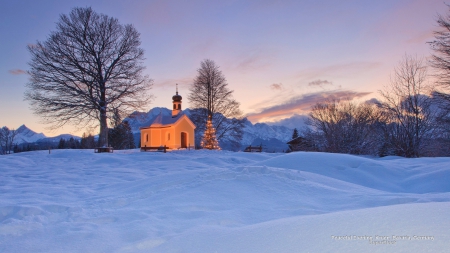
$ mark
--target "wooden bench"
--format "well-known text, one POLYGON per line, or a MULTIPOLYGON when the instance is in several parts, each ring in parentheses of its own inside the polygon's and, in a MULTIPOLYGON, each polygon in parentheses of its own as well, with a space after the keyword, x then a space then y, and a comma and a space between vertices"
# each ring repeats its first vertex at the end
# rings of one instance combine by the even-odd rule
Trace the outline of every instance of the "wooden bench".
POLYGON ((140 150, 145 152, 151 150, 161 151, 165 153, 166 153, 166 150, 169 149, 168 147, 164 146, 151 147, 150 145, 150 147, 144 146, 145 147, 141 147, 140 150))
POLYGON ((94 152, 97 153, 113 153, 113 147, 96 147, 98 148, 94 148, 94 152))
POLYGON ((246 147, 244 151, 245 152, 262 152, 262 148, 261 144, 260 146, 253 146, 253 148, 250 144, 250 146, 246 147))

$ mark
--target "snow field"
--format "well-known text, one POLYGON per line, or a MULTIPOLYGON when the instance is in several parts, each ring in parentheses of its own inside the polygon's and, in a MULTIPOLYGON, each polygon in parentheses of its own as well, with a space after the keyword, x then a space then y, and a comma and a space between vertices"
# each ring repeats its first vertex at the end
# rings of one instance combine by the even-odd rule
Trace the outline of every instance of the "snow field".
POLYGON ((449 227, 450 195, 450 158, 431 158, 409 159, 391 157, 376 159, 341 154, 311 153, 272 154, 217 151, 177 151, 165 153, 131 151, 118 151, 112 154, 94 154, 92 150, 53 150, 51 155, 46 151, 22 153, 0 157, 0 252, 327 252, 411 252, 415 251, 444 252, 450 247, 449 227), (354 235, 391 236, 396 234, 434 236, 435 240, 399 241, 392 245, 375 245, 363 240, 333 240, 331 236, 354 235))

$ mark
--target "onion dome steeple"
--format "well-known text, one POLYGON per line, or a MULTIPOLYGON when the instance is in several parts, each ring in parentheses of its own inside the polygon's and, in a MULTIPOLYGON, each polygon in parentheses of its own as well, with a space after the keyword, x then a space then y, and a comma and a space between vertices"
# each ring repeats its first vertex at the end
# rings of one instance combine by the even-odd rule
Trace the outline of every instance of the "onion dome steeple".
POLYGON ((175 95, 172 97, 173 103, 172 117, 176 117, 181 111, 182 95, 181 97, 178 93, 178 84, 176 84, 176 95, 175 95))

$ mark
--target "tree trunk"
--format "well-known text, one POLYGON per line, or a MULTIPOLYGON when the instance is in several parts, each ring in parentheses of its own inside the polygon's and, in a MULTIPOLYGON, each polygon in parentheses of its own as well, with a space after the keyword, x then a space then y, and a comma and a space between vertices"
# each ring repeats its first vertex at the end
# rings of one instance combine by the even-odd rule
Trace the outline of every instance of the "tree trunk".
POLYGON ((102 147, 108 147, 108 131, 109 131, 107 123, 107 114, 106 107, 107 109, 106 100, 105 87, 104 83, 100 86, 102 87, 102 91, 100 95, 101 96, 100 109, 100 127, 99 142, 99 146, 102 147))
POLYGON ((106 112, 102 112, 100 118, 100 127, 99 142, 99 146, 102 147, 107 147, 108 145, 108 132, 107 119, 106 112))

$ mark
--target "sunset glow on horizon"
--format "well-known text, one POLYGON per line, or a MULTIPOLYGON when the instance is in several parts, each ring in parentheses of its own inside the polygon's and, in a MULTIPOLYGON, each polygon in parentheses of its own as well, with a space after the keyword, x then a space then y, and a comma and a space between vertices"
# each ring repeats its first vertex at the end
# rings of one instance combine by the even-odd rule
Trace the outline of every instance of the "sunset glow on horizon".
POLYGON ((306 115, 313 104, 330 99, 342 99, 363 101, 378 97, 378 91, 388 84, 390 73, 405 54, 428 58, 431 52, 427 42, 433 40, 433 32, 437 27, 436 23, 437 13, 446 14, 450 9, 440 0, 326 1, 213 1, 83 1, 9 1, 3 4, 0 14, 0 127, 17 128, 23 124, 35 131, 51 136, 66 133, 78 135, 88 131, 71 126, 49 131, 38 116, 32 114, 27 101, 22 100, 28 78, 27 72, 30 58, 26 46, 46 39, 55 28, 60 14, 68 14, 72 8, 91 6, 95 11, 118 19, 121 24, 133 24, 141 35, 141 46, 145 51, 145 73, 155 82, 151 92, 155 97, 146 109, 171 106, 171 98, 175 93, 175 85, 179 83, 179 92, 183 97, 183 108, 189 108, 188 92, 202 60, 211 59, 218 65, 226 78, 236 100, 241 103, 241 110, 252 123, 278 121, 296 115, 306 115))

